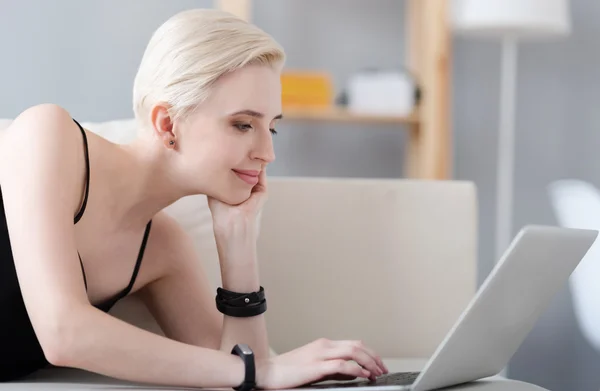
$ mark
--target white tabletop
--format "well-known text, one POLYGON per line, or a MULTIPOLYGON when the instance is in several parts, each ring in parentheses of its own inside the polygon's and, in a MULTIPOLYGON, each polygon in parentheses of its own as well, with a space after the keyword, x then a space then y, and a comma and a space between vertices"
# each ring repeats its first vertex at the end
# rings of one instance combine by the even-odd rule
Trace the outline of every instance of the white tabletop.
MULTIPOLYGON (((42 369, 30 377, 18 382, 6 383, 0 383, 0 391, 14 391, 28 390, 32 391, 45 390, 57 390, 84 391, 101 389, 106 390, 181 390, 186 388, 139 385, 129 383, 74 369, 64 368, 42 369)), ((463 385, 444 389, 448 390, 459 391, 465 390, 472 391, 549 391, 541 387, 518 381, 511 380, 496 376, 489 378, 463 385)), ((424 367, 426 360, 416 359, 383 359, 390 372, 419 371, 424 367)))

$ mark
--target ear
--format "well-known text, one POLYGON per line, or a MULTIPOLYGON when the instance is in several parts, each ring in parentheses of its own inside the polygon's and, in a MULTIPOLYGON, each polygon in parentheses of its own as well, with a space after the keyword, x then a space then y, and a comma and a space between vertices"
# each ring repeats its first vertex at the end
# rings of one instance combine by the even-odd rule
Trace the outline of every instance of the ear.
POLYGON ((151 121, 154 132, 167 148, 173 149, 175 144, 175 134, 173 130, 173 122, 170 114, 168 110, 169 106, 165 103, 158 103, 151 109, 151 121))

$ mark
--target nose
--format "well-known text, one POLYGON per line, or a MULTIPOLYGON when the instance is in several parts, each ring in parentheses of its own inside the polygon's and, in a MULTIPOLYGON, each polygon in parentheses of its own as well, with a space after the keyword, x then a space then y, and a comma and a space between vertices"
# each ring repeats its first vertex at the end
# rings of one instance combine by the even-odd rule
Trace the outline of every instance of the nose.
POLYGON ((272 162, 276 159, 275 155, 273 143, 273 138, 269 131, 266 135, 261 134, 257 137, 252 151, 251 158, 261 160, 267 164, 272 162))

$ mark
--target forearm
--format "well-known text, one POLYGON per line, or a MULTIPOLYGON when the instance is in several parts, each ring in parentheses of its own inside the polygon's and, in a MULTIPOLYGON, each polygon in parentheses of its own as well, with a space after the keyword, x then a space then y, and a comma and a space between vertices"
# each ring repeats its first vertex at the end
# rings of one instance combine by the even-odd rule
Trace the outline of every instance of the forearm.
MULTIPOLYGON (((256 249, 256 242, 250 241, 226 250, 218 243, 223 288, 235 292, 244 293, 257 292, 260 287, 256 249)), ((269 352, 268 335, 267 337, 265 314, 241 318, 224 315, 220 349, 229 352, 236 343, 244 343, 250 346, 257 358, 268 358, 269 352)))
POLYGON ((243 379, 243 363, 235 356, 221 351, 184 344, 138 328, 93 308, 84 308, 71 313, 78 313, 69 320, 69 326, 62 342, 64 346, 60 365, 78 368, 127 381, 187 387, 198 387, 227 388, 239 385, 243 379))

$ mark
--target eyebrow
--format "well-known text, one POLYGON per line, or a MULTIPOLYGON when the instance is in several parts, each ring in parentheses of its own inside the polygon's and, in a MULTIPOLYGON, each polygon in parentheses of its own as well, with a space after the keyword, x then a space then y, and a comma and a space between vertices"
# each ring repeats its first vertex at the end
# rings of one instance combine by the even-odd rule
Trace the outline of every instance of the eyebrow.
MULTIPOLYGON (((231 114, 231 116, 240 115, 246 115, 251 116, 257 118, 264 118, 265 114, 252 110, 242 110, 231 114)), ((282 119, 284 115, 280 114, 272 118, 275 120, 282 119)))

